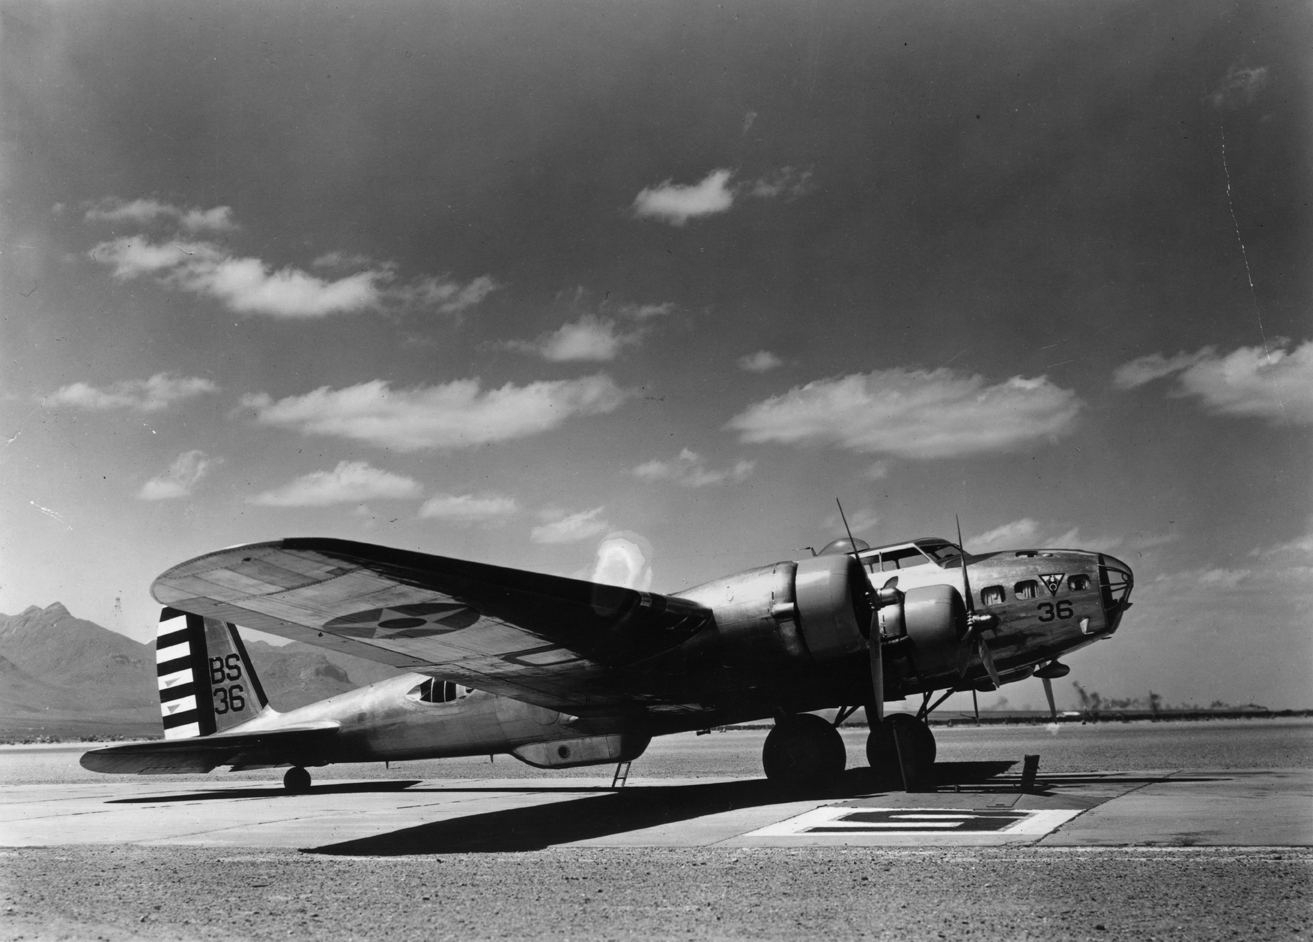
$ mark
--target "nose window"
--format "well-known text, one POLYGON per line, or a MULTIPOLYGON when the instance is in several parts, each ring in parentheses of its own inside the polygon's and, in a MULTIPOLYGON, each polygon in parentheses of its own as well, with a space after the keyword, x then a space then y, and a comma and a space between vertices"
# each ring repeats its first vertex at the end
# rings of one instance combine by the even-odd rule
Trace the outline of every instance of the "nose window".
POLYGON ((982 604, 987 606, 1002 604, 1005 600, 1005 589, 1001 586, 990 586, 981 590, 981 598, 982 604))
POLYGON ((1037 598, 1038 592, 1038 583, 1032 580, 1028 580, 1016 583, 1014 589, 1016 598, 1020 600, 1037 598))
POLYGON ((1075 592, 1089 590, 1091 583, 1089 576, 1081 574, 1068 577, 1068 587, 1070 591, 1075 592))

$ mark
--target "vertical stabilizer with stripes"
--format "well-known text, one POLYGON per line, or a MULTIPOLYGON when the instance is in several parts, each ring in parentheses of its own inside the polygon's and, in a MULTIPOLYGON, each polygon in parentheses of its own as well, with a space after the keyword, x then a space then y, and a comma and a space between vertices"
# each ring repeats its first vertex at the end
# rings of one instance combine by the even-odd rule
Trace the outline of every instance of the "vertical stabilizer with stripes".
POLYGON ((158 683, 165 740, 211 735, 248 721, 270 708, 235 625, 165 607, 161 613, 156 642, 158 683))

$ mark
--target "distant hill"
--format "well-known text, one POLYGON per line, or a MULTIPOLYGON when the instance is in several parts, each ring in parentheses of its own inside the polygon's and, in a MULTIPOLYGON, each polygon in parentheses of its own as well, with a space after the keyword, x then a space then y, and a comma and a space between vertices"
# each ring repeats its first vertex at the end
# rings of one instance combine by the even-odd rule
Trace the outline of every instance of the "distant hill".
MULTIPOLYGON (((44 609, 33 606, 14 616, 0 614, 0 739, 10 740, 41 737, 116 736, 144 738, 161 736, 153 644, 143 644, 74 615, 57 602, 44 609)), ((394 668, 297 643, 281 647, 250 640, 246 645, 272 706, 286 711, 397 674, 394 668)))

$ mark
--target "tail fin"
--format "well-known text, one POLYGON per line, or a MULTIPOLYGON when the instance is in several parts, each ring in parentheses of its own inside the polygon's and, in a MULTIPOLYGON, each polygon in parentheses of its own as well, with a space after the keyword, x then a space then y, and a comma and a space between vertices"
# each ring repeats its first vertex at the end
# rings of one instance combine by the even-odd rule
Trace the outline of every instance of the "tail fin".
POLYGON ((235 625, 165 607, 161 613, 156 642, 158 683, 165 739, 170 740, 210 735, 251 720, 270 707, 235 625))

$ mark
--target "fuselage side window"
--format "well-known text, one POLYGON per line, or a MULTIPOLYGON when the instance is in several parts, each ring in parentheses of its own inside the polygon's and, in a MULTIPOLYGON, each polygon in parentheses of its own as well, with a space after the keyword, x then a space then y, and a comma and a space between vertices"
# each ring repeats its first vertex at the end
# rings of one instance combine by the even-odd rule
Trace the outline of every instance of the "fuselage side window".
POLYGON ((1091 581, 1088 575, 1081 574, 1073 575, 1068 578, 1068 589, 1073 592, 1086 591, 1091 587, 1091 581))
POLYGON ((981 589, 981 598, 982 604, 987 606, 1004 604, 1005 598, 1005 589, 1001 586, 992 586, 981 589))
POLYGON ((1016 598, 1020 600, 1037 598, 1038 592, 1038 583, 1033 580, 1026 580, 1015 584, 1014 589, 1016 598))

